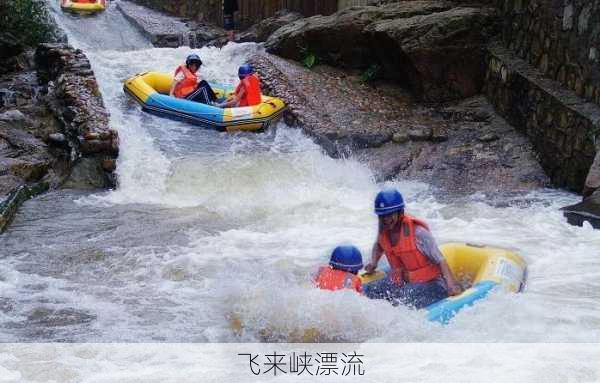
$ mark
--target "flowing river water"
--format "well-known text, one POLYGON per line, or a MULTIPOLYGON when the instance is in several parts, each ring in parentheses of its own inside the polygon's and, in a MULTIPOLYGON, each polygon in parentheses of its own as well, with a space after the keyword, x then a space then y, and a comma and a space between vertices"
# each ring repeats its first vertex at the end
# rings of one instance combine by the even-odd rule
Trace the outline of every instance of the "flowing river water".
MULTIPOLYGON (((524 256, 530 266, 526 292, 518 295, 498 293, 459 314, 447 327, 425 321, 423 313, 363 298, 349 292, 330 293, 311 288, 310 277, 336 244, 352 242, 368 257, 377 227, 371 201, 380 188, 368 167, 356 161, 331 159, 299 131, 281 124, 264 134, 225 134, 145 114, 122 90, 122 82, 131 75, 146 70, 172 71, 189 52, 189 48, 155 49, 121 16, 113 3, 105 14, 83 18, 61 13, 53 0, 53 13, 68 34, 71 43, 86 52, 95 72, 114 128, 120 133, 121 153, 118 162, 119 189, 105 192, 55 191, 26 202, 7 232, 0 236, 0 342, 148 342, 157 341, 184 342, 289 341, 307 329, 316 329, 328 340, 355 342, 449 341, 454 342, 600 342, 600 235, 589 227, 570 227, 557 209, 578 199, 574 194, 544 189, 524 195, 442 197, 427 185, 403 180, 388 183, 403 191, 411 213, 428 221, 438 242, 463 241, 509 247, 524 256), (231 318, 240 318, 244 325, 243 334, 232 330, 231 318)), ((230 44, 223 48, 203 48, 198 51, 203 60, 202 75, 212 82, 233 83, 238 65, 259 46, 252 44, 230 44)))

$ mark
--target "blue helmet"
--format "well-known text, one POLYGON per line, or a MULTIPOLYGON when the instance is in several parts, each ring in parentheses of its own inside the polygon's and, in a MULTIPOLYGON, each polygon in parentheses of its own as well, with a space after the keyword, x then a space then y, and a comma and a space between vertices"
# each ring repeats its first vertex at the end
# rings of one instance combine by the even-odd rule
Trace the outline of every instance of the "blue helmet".
POLYGON ((244 78, 249 75, 254 73, 255 72, 253 67, 249 64, 245 64, 241 66, 240 65, 238 72, 238 74, 240 78, 244 78))
POLYGON ((405 204, 402 196, 397 189, 385 189, 377 194, 374 204, 374 210, 377 215, 380 216, 391 214, 397 212, 403 212, 405 204))
POLYGON ((339 246, 334 249, 331 255, 329 264, 334 268, 353 273, 357 273, 363 266, 362 256, 359 250, 354 246, 347 245, 345 246, 339 246))
POLYGON ((187 56, 186 61, 186 66, 190 67, 189 66, 193 63, 196 63, 199 67, 202 65, 202 61, 198 55, 196 54, 191 54, 187 56))

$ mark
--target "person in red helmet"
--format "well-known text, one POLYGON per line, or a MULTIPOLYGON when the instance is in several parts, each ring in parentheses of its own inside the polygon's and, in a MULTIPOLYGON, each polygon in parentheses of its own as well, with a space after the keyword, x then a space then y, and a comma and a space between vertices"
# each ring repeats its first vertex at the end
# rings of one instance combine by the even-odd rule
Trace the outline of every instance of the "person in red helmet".
POLYGON ((375 200, 375 212, 379 217, 379 233, 372 252, 372 261, 364 268, 368 274, 374 272, 381 257, 385 254, 390 265, 391 271, 386 278, 372 284, 365 292, 369 298, 387 299, 396 304, 401 303, 420 308, 425 307, 449 296, 460 294, 461 290, 430 232, 428 226, 424 222, 404 213, 404 201, 401 194, 396 189, 389 189, 380 192, 375 200))
POLYGON ((186 59, 185 65, 181 65, 176 69, 173 82, 170 91, 170 96, 180 98, 184 98, 191 101, 212 105, 216 102, 217 98, 213 90, 205 80, 199 80, 198 72, 202 64, 202 62, 199 56, 195 54, 190 54, 186 59))
POLYGON ((357 275, 358 271, 363 268, 362 256, 359 250, 353 246, 337 246, 331 254, 329 265, 320 268, 314 280, 315 286, 321 289, 334 291, 344 289, 352 289, 359 293, 363 291, 361 279, 357 275))

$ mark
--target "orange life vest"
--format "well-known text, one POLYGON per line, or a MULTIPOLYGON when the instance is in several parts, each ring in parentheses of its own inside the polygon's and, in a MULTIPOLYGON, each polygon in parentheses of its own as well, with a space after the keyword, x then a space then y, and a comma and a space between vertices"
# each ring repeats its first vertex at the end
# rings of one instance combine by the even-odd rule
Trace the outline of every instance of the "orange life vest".
MULTIPOLYGON (((439 265, 434 264, 423 254, 418 249, 416 245, 416 237, 415 230, 417 225, 429 230, 428 226, 423 222, 408 215, 404 215, 400 226, 401 230, 396 246, 392 246, 387 231, 385 231, 378 237, 378 243, 385 253, 393 273, 395 272, 397 279, 400 274, 398 271, 402 270, 408 281, 412 283, 419 283, 428 282, 442 275, 439 265)), ((400 282, 396 279, 395 282, 400 282)))
POLYGON ((260 86, 260 80, 256 74, 251 74, 242 79, 236 88, 235 93, 238 94, 243 86, 245 90, 244 94, 240 101, 238 106, 242 107, 245 106, 251 106, 260 104, 262 101, 260 86))
POLYGON ((184 79, 182 80, 175 86, 174 93, 177 98, 183 98, 193 92, 197 87, 198 78, 196 74, 192 72, 184 65, 180 65, 175 72, 175 76, 180 72, 184 74, 184 79))
POLYGON ((347 288, 352 289, 362 294, 362 283, 360 279, 357 275, 341 270, 335 269, 330 266, 325 266, 320 268, 315 280, 315 284, 318 288, 333 291, 347 288))

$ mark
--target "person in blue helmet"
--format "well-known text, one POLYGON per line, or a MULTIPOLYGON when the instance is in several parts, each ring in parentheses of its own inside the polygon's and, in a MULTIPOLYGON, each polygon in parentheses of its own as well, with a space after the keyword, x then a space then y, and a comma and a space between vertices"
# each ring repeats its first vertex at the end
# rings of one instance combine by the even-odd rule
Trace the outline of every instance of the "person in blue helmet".
POLYGON ((207 104, 213 104, 216 102, 217 98, 212 88, 205 80, 201 80, 198 74, 198 72, 203 62, 197 54, 189 54, 186 59, 185 65, 181 65, 176 69, 173 82, 169 93, 171 97, 184 98, 191 101, 207 104))
POLYGON ((244 64, 238 68, 238 75, 240 82, 235 91, 234 95, 225 102, 219 105, 224 108, 231 107, 242 107, 258 105, 262 102, 262 98, 260 86, 260 81, 253 67, 249 64, 244 64))
POLYGON ((361 279, 356 275, 363 267, 362 255, 356 247, 352 246, 338 246, 333 251, 330 258, 329 265, 321 267, 314 279, 315 286, 321 289, 333 291, 343 289, 352 289, 359 293, 363 291, 361 279))
POLYGON ((379 218, 378 236, 372 250, 372 261, 364 268, 368 274, 374 272, 381 257, 385 254, 391 269, 386 278, 374 283, 365 289, 365 293, 369 298, 387 299, 396 304, 400 303, 420 308, 425 307, 449 296, 460 294, 461 290, 430 232, 426 223, 405 213, 404 209, 405 205, 402 195, 395 189, 385 189, 376 196, 374 209, 379 218))

